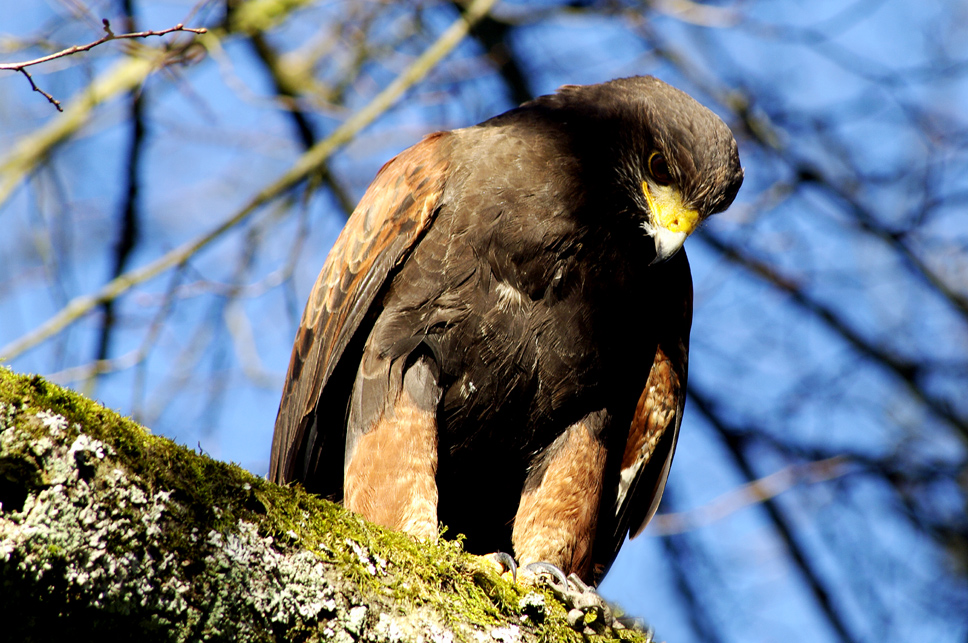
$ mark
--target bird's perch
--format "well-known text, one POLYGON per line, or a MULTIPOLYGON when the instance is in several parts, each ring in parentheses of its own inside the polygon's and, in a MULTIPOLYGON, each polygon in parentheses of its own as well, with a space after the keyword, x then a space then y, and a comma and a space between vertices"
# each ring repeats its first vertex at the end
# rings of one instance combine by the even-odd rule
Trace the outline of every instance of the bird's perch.
POLYGON ((34 377, 17 375, 0 367, 0 617, 8 640, 103 640, 117 634, 127 639, 187 641, 513 641, 615 639, 647 641, 643 632, 589 623, 599 634, 581 634, 569 627, 565 608, 549 591, 519 588, 477 562, 451 540, 429 545, 373 526, 300 489, 276 486, 233 465, 218 462, 162 438, 75 393, 34 377))

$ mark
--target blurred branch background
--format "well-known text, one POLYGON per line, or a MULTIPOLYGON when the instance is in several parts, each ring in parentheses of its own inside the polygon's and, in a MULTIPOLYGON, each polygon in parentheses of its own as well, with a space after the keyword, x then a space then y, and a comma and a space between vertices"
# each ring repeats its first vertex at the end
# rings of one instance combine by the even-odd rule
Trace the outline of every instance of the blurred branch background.
POLYGON ((415 2, 368 0, 139 1, 49 0, 6 12, 0 28, 0 63, 19 63, 101 39, 106 18, 116 33, 186 26, 209 31, 116 41, 29 68, 34 82, 63 105, 62 115, 17 71, 0 71, 0 355, 14 370, 38 372, 76 388, 177 440, 262 474, 266 469, 273 422, 295 327, 311 285, 346 217, 381 164, 428 132, 470 125, 565 83, 590 83, 633 74, 654 74, 687 91, 722 116, 736 134, 747 177, 736 203, 686 243, 697 285, 689 405, 666 500, 654 527, 625 547, 601 591, 647 621, 668 641, 967 641, 968 637, 968 216, 968 7, 959 1, 869 0, 803 3, 754 0, 415 2))

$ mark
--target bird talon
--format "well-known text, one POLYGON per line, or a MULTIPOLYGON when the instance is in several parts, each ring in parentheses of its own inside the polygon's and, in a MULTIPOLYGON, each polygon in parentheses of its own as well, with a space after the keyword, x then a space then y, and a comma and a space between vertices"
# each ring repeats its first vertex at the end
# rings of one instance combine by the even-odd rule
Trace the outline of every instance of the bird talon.
POLYGON ((612 626, 615 622, 610 608, 598 592, 583 581, 574 573, 566 576, 562 570, 553 564, 545 562, 535 562, 527 565, 522 569, 539 581, 544 582, 569 611, 568 622, 577 631, 594 630, 612 626), (593 615, 589 621, 588 617, 589 613, 593 615))
POLYGON ((507 572, 512 573, 512 578, 516 583, 517 579, 517 563, 511 555, 505 552, 498 551, 491 554, 490 559, 501 568, 500 572, 502 575, 507 572))
POLYGON ((517 580, 518 565, 512 556, 504 552, 498 551, 490 554, 480 555, 473 556, 486 567, 496 572, 499 576, 503 576, 510 571, 513 580, 517 580))
POLYGON ((542 575, 548 575, 554 582, 545 581, 556 593, 565 594, 569 591, 569 583, 567 578, 562 570, 553 564, 545 562, 535 562, 527 565, 523 569, 534 575, 536 579, 542 579, 542 575))
POLYGON ((597 592, 582 581, 574 572, 568 575, 567 579, 569 587, 574 586, 576 591, 583 594, 589 592, 594 593, 597 597, 597 592))

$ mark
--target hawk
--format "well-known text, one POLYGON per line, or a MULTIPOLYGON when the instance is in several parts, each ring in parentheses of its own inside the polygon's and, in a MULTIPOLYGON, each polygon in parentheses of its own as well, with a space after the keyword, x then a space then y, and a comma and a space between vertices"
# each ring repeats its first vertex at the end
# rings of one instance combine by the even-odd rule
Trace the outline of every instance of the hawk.
POLYGON ((589 86, 566 86, 470 128, 431 134, 382 166, 333 247, 312 290, 295 341, 274 432, 269 477, 280 483, 295 481, 374 522, 424 538, 437 538, 440 523, 465 536, 469 552, 512 552, 520 564, 547 562, 594 584, 606 573, 627 534, 637 535, 654 515, 669 473, 683 412, 693 288, 683 242, 707 217, 730 206, 744 178, 735 140, 726 124, 691 97, 653 77, 632 77, 589 86))

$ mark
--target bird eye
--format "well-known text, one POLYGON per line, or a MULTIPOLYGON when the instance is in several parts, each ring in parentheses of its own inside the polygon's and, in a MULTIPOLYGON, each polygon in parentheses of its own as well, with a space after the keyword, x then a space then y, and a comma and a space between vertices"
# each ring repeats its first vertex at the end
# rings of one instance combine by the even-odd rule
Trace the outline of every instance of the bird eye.
POLYGON ((648 167, 649 171, 656 183, 663 186, 671 184, 672 179, 667 162, 663 155, 657 152, 653 152, 648 161, 648 167))

